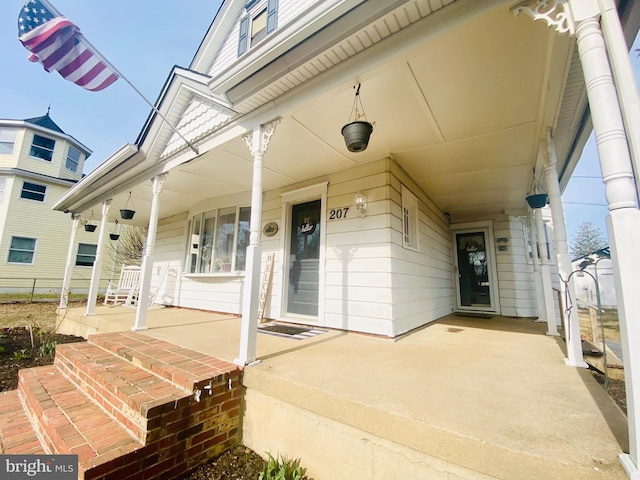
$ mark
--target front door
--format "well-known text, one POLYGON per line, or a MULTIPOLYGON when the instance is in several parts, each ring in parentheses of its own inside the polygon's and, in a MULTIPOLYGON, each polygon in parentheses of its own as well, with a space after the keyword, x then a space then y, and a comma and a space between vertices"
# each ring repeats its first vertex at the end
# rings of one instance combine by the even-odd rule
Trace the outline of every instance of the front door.
POLYGON ((291 215, 288 272, 288 286, 287 313, 296 314, 314 316, 318 315, 320 249, 320 238, 321 199, 292 205, 291 215))
POLYGON ((458 308, 465 310, 492 310, 492 290, 490 265, 487 248, 486 236, 484 231, 455 233, 455 246, 458 275, 458 308))

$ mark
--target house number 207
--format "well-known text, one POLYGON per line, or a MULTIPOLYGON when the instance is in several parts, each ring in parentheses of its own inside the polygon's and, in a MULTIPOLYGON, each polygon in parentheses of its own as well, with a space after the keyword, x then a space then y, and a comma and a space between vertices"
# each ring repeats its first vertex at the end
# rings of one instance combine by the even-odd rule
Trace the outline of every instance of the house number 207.
POLYGON ((343 207, 345 208, 331 209, 329 212, 329 220, 333 220, 346 218, 349 207, 343 207))

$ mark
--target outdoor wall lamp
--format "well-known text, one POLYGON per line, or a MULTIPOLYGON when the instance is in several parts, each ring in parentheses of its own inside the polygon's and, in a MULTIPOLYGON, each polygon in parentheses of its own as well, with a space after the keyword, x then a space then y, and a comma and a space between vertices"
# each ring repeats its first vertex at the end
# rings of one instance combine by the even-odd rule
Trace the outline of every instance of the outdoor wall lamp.
POLYGON ((367 216, 366 207, 367 197, 361 191, 357 191, 354 198, 354 205, 356 210, 361 218, 363 218, 367 216))

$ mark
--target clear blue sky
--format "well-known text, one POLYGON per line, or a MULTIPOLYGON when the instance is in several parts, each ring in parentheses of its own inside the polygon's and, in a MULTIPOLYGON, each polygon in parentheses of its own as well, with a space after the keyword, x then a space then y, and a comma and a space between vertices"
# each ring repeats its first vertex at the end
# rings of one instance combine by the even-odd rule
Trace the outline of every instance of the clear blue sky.
MULTIPOLYGON (((57 73, 47 74, 40 65, 27 61, 28 52, 17 39, 17 19, 24 0, 1 0, 0 5, 0 64, 2 68, 0 79, 0 119, 22 119, 44 115, 51 104, 51 116, 61 128, 91 149, 93 153, 85 166, 86 174, 124 144, 134 142, 151 109, 122 79, 102 92, 90 92, 62 79, 57 73)), ((78 25, 89 41, 151 101, 155 101, 173 65, 187 67, 220 6, 222 0, 113 0, 105 1, 51 0, 52 4, 64 15, 78 25)), ((607 210, 595 146, 591 138, 563 196, 570 240, 580 223, 590 220, 606 234, 605 221, 607 210)), ((640 77, 638 55, 632 54, 636 76, 640 77)))

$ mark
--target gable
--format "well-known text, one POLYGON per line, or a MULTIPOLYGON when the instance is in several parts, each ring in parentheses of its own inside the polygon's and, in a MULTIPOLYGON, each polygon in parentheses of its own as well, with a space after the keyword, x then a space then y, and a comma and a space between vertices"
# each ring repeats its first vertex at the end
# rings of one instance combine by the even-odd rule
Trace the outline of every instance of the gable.
MULTIPOLYGON (((181 115, 176 128, 184 138, 192 144, 197 140, 204 137, 216 129, 228 122, 233 116, 229 111, 223 111, 212 102, 197 96, 193 95, 185 107, 181 115)), ((185 142, 177 133, 173 132, 170 136, 159 158, 165 158, 181 149, 186 145, 185 142)))

